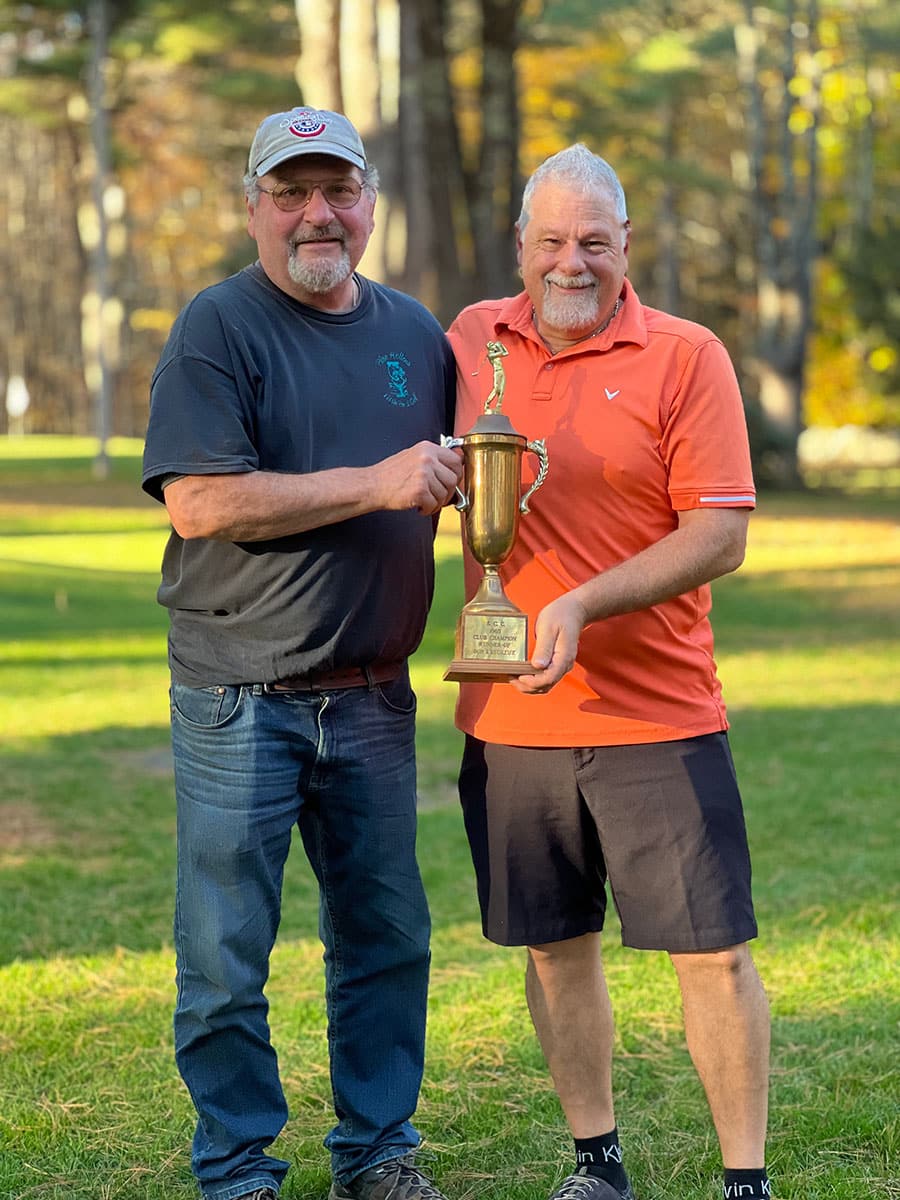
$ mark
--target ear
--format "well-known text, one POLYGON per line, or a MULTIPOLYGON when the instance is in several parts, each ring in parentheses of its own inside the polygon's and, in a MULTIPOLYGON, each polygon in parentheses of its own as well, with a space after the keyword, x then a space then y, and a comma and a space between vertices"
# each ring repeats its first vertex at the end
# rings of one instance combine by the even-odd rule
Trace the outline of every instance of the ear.
POLYGON ((518 221, 515 226, 516 256, 516 260, 521 274, 523 247, 523 241, 518 221))
POLYGON ((630 221, 626 221, 624 225, 624 230, 623 253, 627 255, 629 251, 630 247, 631 225, 630 221))
POLYGON ((255 231, 254 227, 255 223, 255 208, 250 202, 249 198, 245 197, 245 202, 247 213, 247 227, 249 236, 255 240, 255 231))

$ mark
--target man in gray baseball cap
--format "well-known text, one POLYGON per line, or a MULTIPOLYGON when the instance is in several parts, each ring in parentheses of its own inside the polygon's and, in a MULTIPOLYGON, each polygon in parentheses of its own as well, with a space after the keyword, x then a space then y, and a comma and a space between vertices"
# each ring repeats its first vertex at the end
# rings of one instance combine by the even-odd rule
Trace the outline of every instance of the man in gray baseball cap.
POLYGON ((169 609, 172 733, 178 818, 176 1059, 198 1113, 191 1165, 205 1200, 275 1200, 290 1163, 267 1152, 289 1116, 271 1040, 264 991, 280 916, 282 880, 295 826, 319 886, 331 1085, 337 1122, 324 1141, 332 1156, 331 1200, 444 1200, 412 1161, 421 1137, 412 1123, 423 1073, 430 921, 416 857, 415 699, 406 662, 421 640, 433 588, 433 523, 462 475, 460 456, 439 443, 453 425, 456 367, 439 323, 415 300, 356 273, 373 227, 378 179, 355 128, 342 114, 305 107, 265 117, 254 136, 244 180, 249 232, 257 244, 258 261, 197 295, 178 316, 153 378, 142 486, 167 507, 173 530, 164 557, 159 601, 169 609))

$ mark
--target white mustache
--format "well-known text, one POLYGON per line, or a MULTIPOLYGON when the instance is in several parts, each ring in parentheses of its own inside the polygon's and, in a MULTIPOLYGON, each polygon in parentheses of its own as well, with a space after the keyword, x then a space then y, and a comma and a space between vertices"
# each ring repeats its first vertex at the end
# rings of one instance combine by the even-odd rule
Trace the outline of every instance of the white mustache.
POLYGON ((343 245, 345 241, 344 230, 340 225, 322 227, 311 227, 307 230, 302 230, 297 232, 291 242, 291 247, 295 248, 300 244, 325 240, 337 240, 343 245))
POLYGON ((568 289, 581 288, 596 285, 596 279, 587 271, 576 276, 560 275, 553 273, 548 273, 544 278, 545 284, 552 284, 559 287, 568 289))

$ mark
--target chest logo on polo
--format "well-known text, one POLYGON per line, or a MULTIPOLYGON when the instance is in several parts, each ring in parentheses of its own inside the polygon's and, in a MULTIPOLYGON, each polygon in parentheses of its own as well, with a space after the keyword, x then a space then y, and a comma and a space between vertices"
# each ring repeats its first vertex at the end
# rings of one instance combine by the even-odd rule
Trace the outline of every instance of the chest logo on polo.
POLYGON ((384 397, 391 405, 401 407, 409 407, 417 403, 418 398, 415 393, 411 390, 406 368, 412 366, 404 354, 397 352, 380 356, 377 361, 378 365, 384 368, 389 390, 384 393, 384 397))
POLYGON ((611 390, 605 387, 604 389, 607 400, 612 400, 616 398, 620 393, 620 389, 611 390))

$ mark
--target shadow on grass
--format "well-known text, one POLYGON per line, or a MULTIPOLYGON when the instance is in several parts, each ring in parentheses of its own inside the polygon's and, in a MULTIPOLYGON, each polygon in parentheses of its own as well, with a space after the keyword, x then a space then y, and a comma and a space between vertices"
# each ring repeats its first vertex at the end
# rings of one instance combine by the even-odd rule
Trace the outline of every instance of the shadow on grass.
MULTIPOLYGON (((157 948, 170 938, 174 861, 174 803, 171 780, 165 768, 166 734, 161 729, 112 728, 96 733, 41 738, 40 748, 5 749, 0 797, 0 960, 105 953, 118 946, 137 951, 157 948), (151 751, 162 757, 155 760, 141 758, 151 751)), ((811 913, 825 913, 829 922, 870 903, 879 908, 895 881, 896 770, 886 752, 891 746, 884 711, 873 704, 827 710, 742 711, 732 737, 744 795, 754 860, 757 903, 769 925, 801 926, 811 913), (861 780, 851 763, 872 762, 867 778, 861 780)), ((452 803, 420 815, 420 860, 432 900, 435 928, 477 919, 469 856, 460 815, 452 803)), ((299 843, 288 865, 282 937, 314 935, 318 896, 299 843)), ((444 718, 420 718, 420 744, 438 736, 444 718)))
POLYGON ((5 639, 49 640, 58 641, 85 634, 103 635, 109 632, 138 634, 160 633, 163 656, 166 614, 155 602, 157 579, 149 574, 136 571, 94 571, 76 568, 45 567, 39 564, 1 563, 2 597, 0 604, 5 639))
MULTIPOLYGON (((0 784, 0 965, 14 960, 107 953, 119 946, 140 953, 170 941, 175 865, 175 807, 168 736, 164 729, 122 727, 41 739, 40 747, 3 748, 0 784)), ((429 841, 429 812, 421 816, 421 855, 426 876, 430 859, 449 896, 459 889, 463 904, 472 900, 474 890, 462 826, 451 800, 452 818, 435 844, 429 841)), ((283 937, 316 935, 318 902, 316 887, 298 836, 287 869, 282 930, 283 937)), ((420 719, 421 741, 429 741, 431 727, 445 723, 420 719)))
POLYGON ((718 581, 713 586, 713 621, 718 651, 762 650, 787 644, 792 648, 818 647, 837 638, 842 646, 864 643, 879 637, 900 635, 900 611, 896 603, 898 564, 876 562, 802 569, 803 584, 792 582, 792 570, 737 574, 718 581), (822 580, 817 591, 815 579, 822 580))

